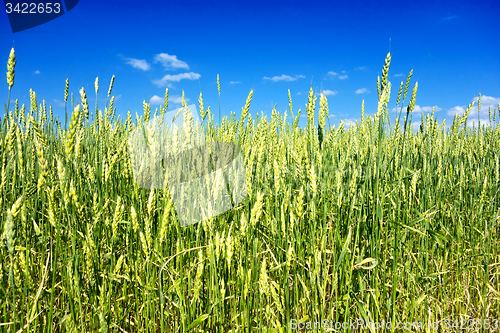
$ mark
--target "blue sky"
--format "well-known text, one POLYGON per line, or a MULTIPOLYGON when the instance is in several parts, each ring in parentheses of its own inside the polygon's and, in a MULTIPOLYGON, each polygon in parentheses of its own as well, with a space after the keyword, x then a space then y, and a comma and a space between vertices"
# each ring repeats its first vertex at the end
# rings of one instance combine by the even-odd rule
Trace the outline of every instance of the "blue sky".
MULTIPOLYGON (((220 2, 166 1, 100 1, 80 0, 79 4, 66 14, 46 24, 13 34, 6 13, 0 13, 0 56, 7 60, 11 47, 15 46, 17 61, 15 82, 11 97, 29 106, 29 89, 36 91, 39 104, 44 98, 64 122, 64 88, 66 76, 70 78, 70 90, 78 100, 80 87, 84 86, 91 106, 95 105, 94 80, 99 77, 100 89, 98 97, 99 108, 104 109, 108 87, 112 75, 116 76, 113 92, 117 114, 125 116, 128 110, 142 114, 142 102, 150 100, 153 111, 163 100, 165 88, 169 87, 169 110, 179 106, 183 89, 189 104, 196 104, 201 88, 205 104, 218 114, 217 74, 220 74, 222 115, 236 110, 238 116, 250 90, 254 88, 254 96, 250 110, 254 119, 258 111, 270 115, 274 103, 281 112, 288 108, 288 88, 292 95, 294 115, 300 107, 304 116, 308 90, 311 84, 317 93, 322 89, 327 93, 331 125, 360 119, 361 101, 365 99, 365 114, 374 114, 377 106, 376 81, 382 70, 386 54, 391 51, 392 59, 389 75, 392 86, 390 109, 395 107, 399 85, 413 67, 412 88, 415 81, 419 84, 413 121, 419 126, 421 110, 428 111, 434 106, 439 123, 444 119, 449 127, 455 113, 462 113, 468 104, 481 93, 483 97, 481 115, 482 122, 487 120, 488 106, 497 107, 500 102, 500 44, 499 6, 493 1, 476 4, 466 1, 402 1, 381 3, 372 1, 343 2, 243 1, 220 2)), ((8 96, 8 86, 4 78, 0 101, 6 104, 8 96)), ((477 119, 477 107, 468 119, 477 119)), ((300 124, 305 125, 306 119, 302 118, 300 124)))

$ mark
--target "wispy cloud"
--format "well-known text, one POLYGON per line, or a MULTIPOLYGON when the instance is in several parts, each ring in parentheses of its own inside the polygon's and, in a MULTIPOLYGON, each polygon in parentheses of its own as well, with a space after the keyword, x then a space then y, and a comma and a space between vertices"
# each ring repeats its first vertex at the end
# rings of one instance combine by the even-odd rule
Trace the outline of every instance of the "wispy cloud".
POLYGON ((147 61, 142 59, 128 58, 124 57, 120 55, 126 62, 126 63, 130 65, 134 68, 141 69, 139 70, 147 71, 151 68, 147 61))
POLYGON ((369 68, 366 66, 360 66, 356 68, 354 69, 356 70, 366 70, 369 68))
POLYGON ((459 115, 463 115, 465 112, 465 108, 461 106, 455 106, 447 111, 447 115, 452 116, 459 115))
POLYGON ((300 78, 305 78, 305 76, 303 75, 298 75, 295 77, 300 78))
MULTIPOLYGON (((157 95, 153 95, 149 100, 149 103, 152 105, 157 105, 164 104, 164 97, 161 97, 157 95)), ((176 95, 171 95, 173 96, 168 96, 168 99, 169 103, 178 104, 180 104, 182 101, 182 96, 176 95)), ((185 98, 186 103, 188 103, 190 99, 189 98, 185 98)))
POLYGON ((301 92, 298 92, 297 95, 301 95, 301 92))
POLYGON ((239 81, 230 81, 230 84, 238 84, 242 82, 239 81))
MULTIPOLYGON (((337 77, 341 80, 345 79, 349 76, 345 75, 341 75, 338 73, 333 71, 330 71, 326 73, 331 77, 337 77)), ((345 73, 345 71, 340 72, 343 73, 345 73)))
POLYGON ((163 77, 162 79, 158 80, 153 80, 152 82, 158 86, 160 87, 169 86, 170 88, 170 82, 178 82, 183 79, 194 80, 198 80, 201 76, 200 74, 192 72, 188 72, 190 73, 185 73, 173 75, 168 74, 163 77))
POLYGON ((445 17, 442 19, 448 21, 453 19, 457 19, 459 17, 456 15, 449 15, 445 17))
MULTIPOLYGON (((359 120, 355 118, 347 118, 349 119, 345 119, 341 120, 344 122, 344 127, 346 127, 355 126, 357 121, 359 120)), ((340 123, 339 124, 340 126, 340 123)))
POLYGON ((65 105, 65 103, 57 99, 55 99, 53 100, 56 106, 60 107, 64 107, 65 105))
POLYGON ((324 90, 322 91, 325 96, 333 95, 334 96, 338 94, 338 91, 326 90, 324 90))
MULTIPOLYGON (((173 95, 168 97, 169 102, 175 103, 176 104, 180 104, 182 101, 182 96, 177 95, 173 95)), ((186 103, 189 102, 190 99, 189 98, 185 98, 186 103)))
POLYGON ((178 60, 176 55, 170 55, 166 53, 159 53, 161 54, 157 54, 154 58, 154 63, 158 63, 159 62, 164 66, 166 70, 184 69, 189 70, 189 67, 187 63, 183 61, 179 60, 178 60))
POLYGON ((358 89, 354 92, 357 94, 362 94, 370 92, 365 88, 361 88, 359 89, 358 89))
POLYGON ((34 74, 40 74, 40 72, 41 71, 38 70, 34 71, 34 74))
POLYGON ((397 74, 392 75, 395 77, 402 77, 405 75, 401 73, 397 74))
MULTIPOLYGON (((164 98, 160 97, 161 96, 154 95, 149 99, 149 103, 152 105, 157 105, 164 104, 164 98)), ((170 98, 169 99, 170 101, 170 98)))
POLYGON ((280 76, 268 77, 265 76, 263 79, 267 80, 271 80, 275 82, 282 81, 296 81, 298 77, 299 78, 303 78, 306 76, 301 75, 297 75, 295 78, 288 75, 284 75, 284 74, 280 76))
MULTIPOLYGON (((422 107, 416 104, 412 112, 413 113, 432 112, 432 106, 426 106, 422 107)), ((393 108, 391 111, 394 113, 402 112, 402 114, 405 114, 407 110, 407 107, 403 107, 402 109, 400 108, 393 108)), ((434 106, 434 111, 437 112, 441 111, 443 109, 437 106, 434 106)))

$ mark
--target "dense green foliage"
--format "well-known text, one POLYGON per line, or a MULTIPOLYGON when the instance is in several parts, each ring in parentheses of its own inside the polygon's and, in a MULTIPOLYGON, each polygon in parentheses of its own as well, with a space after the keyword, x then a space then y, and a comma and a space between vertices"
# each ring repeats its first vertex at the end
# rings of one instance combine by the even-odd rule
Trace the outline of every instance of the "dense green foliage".
MULTIPOLYGON (((433 113, 422 115, 422 128, 414 132, 411 126, 417 88, 416 84, 406 110, 402 107, 409 89, 410 75, 398 93, 397 106, 403 112, 394 125, 390 125, 388 107, 391 84, 387 81, 390 58, 388 54, 379 86, 378 114, 362 118, 349 128, 328 126, 328 102, 322 94, 318 110, 312 88, 306 108, 308 123, 306 129, 298 126, 299 111, 294 117, 291 98, 289 110, 282 114, 273 109, 270 119, 262 114, 253 119, 249 111, 252 91, 240 116, 223 117, 221 125, 213 125, 214 115, 200 105, 204 131, 209 139, 239 144, 244 157, 249 195, 236 208, 202 222, 181 228, 169 190, 144 190, 135 184, 126 142, 129 132, 151 118, 150 106, 144 102, 144 114, 133 122, 130 113, 124 121, 116 117, 112 98, 103 111, 91 112, 84 89, 80 90, 80 107, 71 101, 72 117, 61 123, 31 91, 31 109, 8 104, 0 128, 0 199, 3 217, 0 226, 0 331, 13 332, 25 328, 30 332, 117 332, 246 331, 250 328, 289 328, 292 319, 314 322, 357 320, 404 322, 433 322, 448 319, 500 319, 499 159, 500 155, 499 127, 467 128, 467 116, 473 105, 448 128, 438 125, 433 113)), ((9 93, 13 86, 15 58, 10 56, 8 71, 9 93)), ((168 101, 153 115, 162 118, 168 105, 168 101)), ((68 101, 68 80, 64 98, 68 101)))

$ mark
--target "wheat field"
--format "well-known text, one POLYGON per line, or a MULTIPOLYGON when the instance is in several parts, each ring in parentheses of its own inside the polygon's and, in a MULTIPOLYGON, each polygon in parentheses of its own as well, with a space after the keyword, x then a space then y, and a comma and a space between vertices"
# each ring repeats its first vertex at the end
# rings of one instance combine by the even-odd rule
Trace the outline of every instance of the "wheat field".
MULTIPOLYGON (((378 97, 377 114, 365 117, 363 103, 359 120, 348 128, 329 126, 328 100, 322 93, 318 100, 311 87, 306 107, 307 127, 297 126, 302 111, 293 107, 289 91, 289 110, 281 113, 274 108, 270 116, 251 112, 252 90, 238 116, 235 111, 218 123, 209 107, 205 109, 201 92, 199 98, 200 123, 182 123, 208 142, 232 143, 240 148, 245 167, 243 199, 231 209, 186 226, 179 222, 186 212, 176 204, 168 183, 162 188, 138 187, 127 141, 132 132, 154 119, 163 122, 168 106, 168 88, 165 93, 165 104, 153 111, 147 102, 143 103, 144 114, 117 118, 111 80, 104 109, 89 104, 83 87, 76 98, 69 99, 69 80, 65 86, 66 118, 61 120, 30 90, 30 105, 9 102, 14 83, 16 62, 13 48, 6 63, 9 97, 0 126, 0 199, 3 217, 0 226, 0 331, 10 332, 285 332, 293 330, 375 332, 374 328, 311 327, 312 323, 338 323, 360 320, 375 322, 423 322, 425 326, 410 331, 441 331, 461 331, 456 322, 462 320, 471 331, 494 331, 500 319, 499 160, 500 156, 499 109, 489 110, 490 119, 496 126, 467 127, 467 119, 474 103, 448 127, 436 120, 434 112, 421 115, 422 126, 415 131, 411 126, 418 85, 410 87, 412 71, 400 85, 396 102, 390 101, 391 85, 388 78, 391 56, 386 56, 382 77, 377 79, 378 97), (399 111, 395 124, 390 124, 389 105, 396 105, 399 111)), ((206 188, 227 196, 220 177, 206 188)), ((99 81, 95 80, 95 94, 99 94, 99 81)))

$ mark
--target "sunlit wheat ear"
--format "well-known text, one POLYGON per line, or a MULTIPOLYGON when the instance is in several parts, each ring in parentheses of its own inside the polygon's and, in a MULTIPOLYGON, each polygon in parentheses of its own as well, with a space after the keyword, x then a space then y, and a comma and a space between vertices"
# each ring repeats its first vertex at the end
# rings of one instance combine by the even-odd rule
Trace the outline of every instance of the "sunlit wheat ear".
POLYGON ((257 195, 257 199, 251 211, 250 225, 255 226, 259 220, 262 214, 264 193, 258 193, 257 195))
POLYGON ((80 92, 81 100, 82 102, 83 114, 86 120, 87 119, 89 118, 89 107, 86 94, 85 91, 86 90, 82 87, 79 92, 80 92))
POLYGON ((134 232, 135 233, 137 233, 138 228, 139 230, 139 225, 137 217, 137 214, 135 209, 134 206, 131 206, 131 212, 132 224, 134 232))
POLYGON ((53 188, 49 188, 48 191, 48 216, 49 222, 54 229, 56 233, 59 233, 56 220, 55 203, 54 195, 55 191, 53 188))
POLYGON ((385 60, 385 64, 383 69, 381 86, 381 90, 383 91, 387 84, 388 74, 391 58, 391 57, 390 53, 388 53, 385 60))
POLYGON ((260 293, 264 295, 269 295, 269 279, 267 273, 267 262, 265 257, 263 261, 262 261, 258 284, 260 293))
POLYGON ((199 100, 198 98, 199 106, 200 114, 202 118, 202 120, 204 120, 206 116, 205 110, 204 109, 202 93, 200 91, 199 100))
POLYGON ((80 104, 78 104, 74 109, 73 113, 71 118, 69 135, 66 140, 66 154, 69 156, 73 153, 75 145, 75 141, 76 139, 79 115, 80 108, 80 104))
POLYGON ((95 94, 97 95, 99 88, 99 83, 98 78, 97 76, 94 83, 95 89, 95 94))
POLYGON ((297 128, 299 119, 300 117, 301 111, 300 107, 297 114, 297 116, 295 118, 294 122, 292 127, 294 131, 297 128))
POLYGON ((198 262, 195 280, 194 287, 193 298, 195 301, 199 299, 199 295, 202 287, 202 277, 204 270, 204 262, 203 253, 200 249, 198 252, 198 262))
POLYGON ((481 108, 481 93, 479 93, 478 100, 478 115, 479 115, 481 108))
POLYGON ((32 116, 38 112, 38 108, 37 103, 36 94, 31 88, 30 90, 30 113, 32 116))
POLYGON ((401 99, 401 96, 404 82, 402 81, 401 80, 400 87, 398 93, 396 105, 396 107, 398 107, 401 99))
POLYGON ((114 84, 115 76, 114 74, 111 79, 110 84, 108 91, 107 97, 108 99, 111 94, 112 89, 114 84))
POLYGON ((114 107, 114 101, 115 97, 113 95, 110 100, 109 107, 109 112, 111 116, 112 119, 113 117, 115 108, 114 107))
POLYGON ((408 109, 409 111, 407 112, 412 112, 415 106, 416 97, 418 86, 418 82, 416 82, 413 89, 409 104, 408 109))
POLYGON ((179 109, 172 119, 171 122, 172 123, 174 123, 177 118, 180 114, 183 108, 179 108, 179 109))
POLYGON ((380 87, 381 85, 380 80, 380 76, 378 76, 377 79, 377 87, 378 97, 379 101, 381 97, 381 92, 382 92, 380 87))
POLYGON ((11 48, 7 65, 7 82, 9 86, 9 90, 11 89, 14 84, 15 74, 15 69, 16 61, 15 52, 14 48, 11 48))
POLYGON ((391 84, 390 81, 386 87, 385 87, 383 91, 380 99, 378 103, 377 112, 377 118, 380 118, 383 108, 387 105, 390 95, 391 84))
POLYGON ((404 103, 408 91, 411 78, 412 76, 413 70, 412 68, 408 76, 406 81, 404 90, 403 95, 403 103, 404 103))

